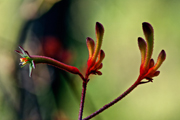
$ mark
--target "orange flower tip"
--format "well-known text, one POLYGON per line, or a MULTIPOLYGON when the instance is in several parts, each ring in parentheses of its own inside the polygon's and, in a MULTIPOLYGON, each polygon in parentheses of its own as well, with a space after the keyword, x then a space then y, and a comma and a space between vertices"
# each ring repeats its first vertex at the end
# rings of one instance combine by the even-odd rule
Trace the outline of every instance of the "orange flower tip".
POLYGON ((23 62, 24 60, 24 58, 20 58, 20 62, 23 62))
POLYGON ((98 22, 96 22, 96 31, 99 32, 100 35, 103 35, 104 31, 104 28, 102 24, 98 22))
POLYGON ((143 29, 145 36, 152 36, 153 34, 153 28, 150 23, 146 22, 144 22, 142 23, 143 29))
POLYGON ((29 60, 26 58, 20 58, 20 61, 23 62, 27 62, 29 60))
POLYGON ((160 71, 156 71, 153 75, 154 77, 159 75, 160 73, 160 71))
POLYGON ((22 65, 25 65, 27 63, 28 59, 26 58, 20 58, 20 61, 22 65))

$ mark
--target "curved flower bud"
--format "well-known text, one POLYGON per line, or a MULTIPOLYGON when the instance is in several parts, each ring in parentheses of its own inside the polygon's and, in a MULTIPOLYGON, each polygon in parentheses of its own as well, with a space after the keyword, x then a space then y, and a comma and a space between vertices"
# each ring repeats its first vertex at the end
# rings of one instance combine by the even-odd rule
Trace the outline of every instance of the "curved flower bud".
POLYGON ((144 39, 140 37, 138 39, 138 44, 141 54, 141 64, 144 63, 146 54, 146 43, 144 39))
POLYGON ((160 71, 156 71, 153 75, 153 77, 158 76, 160 73, 160 71))
POLYGON ((146 22, 145 22, 141 25, 143 26, 143 30, 147 43, 146 51, 146 55, 145 60, 144 67, 145 69, 148 65, 151 57, 152 56, 153 48, 154 33, 153 27, 151 26, 152 25, 146 22))
POLYGON ((159 55, 157 61, 157 62, 153 68, 153 70, 157 70, 159 68, 166 58, 166 54, 164 50, 162 50, 159 55))
POLYGON ((101 63, 97 68, 97 70, 101 69, 103 67, 103 63, 101 63))
POLYGON ((96 71, 96 74, 101 75, 102 75, 102 72, 100 71, 96 71))
POLYGON ((151 74, 156 72, 156 71, 161 65, 164 61, 166 57, 166 54, 164 50, 162 50, 159 55, 157 61, 157 62, 153 67, 149 69, 148 74, 151 74))
POLYGON ((96 37, 97 41, 96 39, 96 44, 94 52, 92 58, 92 62, 91 60, 92 64, 93 66, 96 61, 98 55, 101 48, 104 31, 104 28, 102 24, 98 22, 96 22, 96 37))
POLYGON ((86 42, 89 53, 89 60, 91 58, 94 52, 94 50, 95 44, 93 39, 89 37, 87 37, 86 42))
POLYGON ((90 75, 91 74, 96 74, 100 75, 103 74, 99 71, 98 70, 102 68, 102 60, 104 59, 105 55, 104 51, 102 50, 101 49, 103 36, 104 32, 104 28, 102 24, 98 22, 96 22, 96 28, 95 26, 96 36, 96 44, 94 47, 94 40, 92 38, 88 37, 86 40, 87 45, 89 53, 89 57, 87 63, 88 69, 87 67, 86 73, 86 77, 90 75))
POLYGON ((91 73, 101 75, 103 74, 99 71, 98 70, 102 68, 103 64, 102 63, 103 58, 104 60, 105 54, 103 50, 102 49, 99 53, 97 62, 94 64, 94 65, 90 70, 91 73))
POLYGON ((145 42, 144 39, 140 37, 138 39, 138 45, 141 52, 141 60, 140 73, 138 81, 140 81, 145 78, 149 80, 150 81, 154 80, 151 78, 157 76, 160 74, 160 71, 157 71, 157 70, 161 65, 165 59, 166 58, 166 54, 164 50, 162 50, 158 57, 157 62, 154 66, 154 60, 152 59, 151 58, 153 50, 154 36, 154 32, 153 28, 149 23, 145 22, 141 25, 143 26, 143 30, 146 40, 145 42))
POLYGON ((149 63, 149 68, 152 68, 154 65, 154 60, 152 58, 149 63))
POLYGON ((103 50, 102 49, 99 53, 97 62, 95 64, 94 69, 98 68, 99 66, 102 62, 105 56, 105 54, 103 50))

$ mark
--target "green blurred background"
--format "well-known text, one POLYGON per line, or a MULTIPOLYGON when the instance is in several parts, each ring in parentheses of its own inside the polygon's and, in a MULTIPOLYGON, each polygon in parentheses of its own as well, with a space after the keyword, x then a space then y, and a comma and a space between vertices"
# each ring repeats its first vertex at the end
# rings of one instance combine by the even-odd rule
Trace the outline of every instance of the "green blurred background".
MULTIPOLYGON (((139 86, 130 94, 115 105, 97 116, 93 120, 165 120, 176 120, 180 119, 180 97, 179 93, 180 89, 180 73, 180 59, 179 55, 180 47, 180 13, 180 0, 135 0, 115 0, 111 1, 97 0, 69 0, 65 13, 67 14, 65 21, 67 21, 65 25, 66 33, 63 39, 67 38, 64 43, 72 54, 70 64, 74 65, 83 71, 88 57, 88 52, 86 48, 86 37, 91 37, 95 39, 95 23, 99 22, 103 24, 105 30, 102 48, 105 52, 106 56, 103 62, 102 76, 92 76, 87 88, 87 95, 83 118, 89 115, 114 99, 131 86, 138 77, 140 64, 140 54, 137 42, 138 37, 144 37, 142 29, 142 22, 147 22, 151 23, 154 29, 154 38, 155 36, 153 58, 156 60, 159 53, 163 48, 166 52, 167 56, 165 61, 160 68, 161 73, 158 77, 154 78, 154 82, 139 86)), ((33 77, 33 86, 30 90, 20 86, 17 82, 22 71, 18 72, 20 68, 18 59, 20 58, 14 51, 20 44, 31 53, 38 54, 38 52, 32 52, 31 48, 34 44, 29 45, 32 38, 37 39, 40 38, 28 37, 32 34, 30 28, 26 29, 30 35, 25 33, 23 45, 19 40, 23 34, 23 29, 26 23, 35 21, 46 15, 56 4, 60 4, 64 1, 52 0, 0 0, 0 61, 1 65, 0 70, 0 120, 58 120, 77 120, 79 108, 81 89, 81 82, 80 78, 73 75, 67 75, 74 80, 70 81, 65 77, 60 78, 65 80, 60 83, 62 87, 58 91, 57 100, 54 95, 50 86, 51 80, 46 66, 40 65, 33 71, 37 73, 33 77), (32 107, 21 109, 21 103, 19 89, 25 89, 29 93, 36 96, 36 104, 32 107), (45 69, 45 73, 37 72, 40 69, 45 69), (61 101, 57 107, 55 100, 61 101), (46 79, 43 79, 44 74, 46 79), (37 110, 39 112, 33 112, 37 110), (34 111, 34 106, 36 106, 34 111)), ((58 11, 53 14, 59 14, 64 13, 64 11, 58 11)), ((37 29, 39 33, 42 29, 37 29)), ((57 34, 56 34, 51 34, 51 37, 57 34)))

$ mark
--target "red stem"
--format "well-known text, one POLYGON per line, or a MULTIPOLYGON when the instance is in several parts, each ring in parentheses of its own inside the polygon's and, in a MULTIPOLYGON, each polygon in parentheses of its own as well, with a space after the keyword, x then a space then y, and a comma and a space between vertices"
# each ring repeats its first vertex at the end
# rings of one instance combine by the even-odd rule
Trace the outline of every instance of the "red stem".
MULTIPOLYGON (((77 120, 82 120, 83 111, 85 99, 86 90, 87 84, 89 80, 88 79, 89 75, 89 71, 87 70, 85 77, 85 79, 83 76, 77 68, 69 65, 67 65, 51 58, 42 56, 31 56, 34 61, 36 64, 39 63, 44 63, 52 65, 59 68, 75 74, 78 74, 81 78, 83 81, 82 89, 81 100, 79 112, 79 119, 77 120)), ((87 120, 92 118, 105 110, 119 101, 132 91, 132 90, 138 86, 143 77, 142 76, 140 77, 139 75, 139 77, 133 85, 122 94, 111 102, 107 104, 101 108, 100 109, 89 116, 83 119, 83 120, 87 120)))
POLYGON ((79 70, 79 69, 73 66, 68 65, 52 58, 44 56, 40 56, 34 55, 30 57, 32 58, 30 59, 33 59, 35 64, 39 64, 42 63, 54 66, 58 68, 74 74, 78 74, 84 82, 84 77, 83 76, 79 70))
POLYGON ((134 84, 130 87, 122 94, 118 97, 109 103, 105 105, 101 108, 87 117, 82 120, 88 120, 94 117, 105 110, 113 105, 119 101, 127 95, 135 88, 139 85, 140 81, 142 80, 141 77, 139 77, 134 84))
POLYGON ((86 90, 87 86, 87 82, 85 81, 83 81, 82 90, 81 96, 81 100, 79 112, 79 116, 78 120, 82 120, 83 111, 85 99, 86 90))

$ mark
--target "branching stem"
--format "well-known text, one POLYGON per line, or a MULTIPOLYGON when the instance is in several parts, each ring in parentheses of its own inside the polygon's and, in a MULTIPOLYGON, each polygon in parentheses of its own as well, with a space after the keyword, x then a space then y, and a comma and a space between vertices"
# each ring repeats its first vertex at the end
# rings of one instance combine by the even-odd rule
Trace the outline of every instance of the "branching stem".
POLYGON ((82 120, 88 120, 94 117, 105 110, 113 105, 119 101, 127 95, 135 88, 137 87, 142 79, 143 78, 139 77, 134 84, 130 87, 122 94, 118 97, 109 103, 105 105, 101 108, 87 117, 82 120))
POLYGON ((85 81, 84 80, 82 87, 81 100, 79 112, 79 119, 77 120, 82 120, 83 111, 85 99, 86 90, 87 86, 87 82, 85 81))

